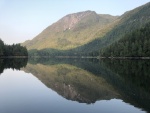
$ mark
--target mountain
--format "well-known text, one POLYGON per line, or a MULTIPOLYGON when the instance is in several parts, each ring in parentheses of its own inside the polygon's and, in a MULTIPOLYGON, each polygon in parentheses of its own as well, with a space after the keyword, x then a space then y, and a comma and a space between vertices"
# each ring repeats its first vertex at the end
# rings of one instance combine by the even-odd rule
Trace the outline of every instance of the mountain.
POLYGON ((22 45, 27 47, 29 50, 32 49, 36 49, 40 50, 46 48, 50 48, 62 50, 65 50, 77 47, 85 44, 89 42, 98 37, 101 37, 105 35, 105 33, 111 30, 115 24, 118 17, 116 16, 107 15, 103 14, 97 14, 96 12, 92 11, 84 11, 86 12, 81 12, 67 15, 55 23, 51 25, 44 30, 37 36, 32 40, 29 40, 23 43, 22 45))
POLYGON ((22 44, 27 47, 29 51, 29 55, 49 56, 53 55, 54 56, 69 55, 84 56, 82 55, 98 56, 100 51, 114 43, 125 37, 125 35, 129 34, 138 29, 140 29, 150 22, 150 3, 148 3, 129 11, 125 12, 124 14, 120 16, 103 15, 94 13, 96 12, 91 11, 87 11, 68 15, 64 17, 57 22, 53 24, 47 28, 45 30, 32 40, 26 42, 22 44))
POLYGON ((98 55, 100 50, 110 45, 124 37, 125 35, 133 32, 134 30, 139 29, 143 27, 148 23, 150 22, 150 3, 148 3, 144 5, 134 9, 130 11, 125 12, 124 14, 119 17, 119 19, 118 23, 111 31, 107 32, 105 36, 102 38, 98 38, 82 46, 76 48, 70 51, 74 51, 76 53, 86 55, 84 54, 91 53, 93 55, 98 55))

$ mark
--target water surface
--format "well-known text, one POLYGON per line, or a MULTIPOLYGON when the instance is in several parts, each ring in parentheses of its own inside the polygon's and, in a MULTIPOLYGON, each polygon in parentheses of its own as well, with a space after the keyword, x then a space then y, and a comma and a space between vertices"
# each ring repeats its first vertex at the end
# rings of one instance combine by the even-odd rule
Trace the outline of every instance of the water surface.
POLYGON ((148 87, 150 82, 149 69, 150 65, 149 60, 145 61, 146 60, 107 60, 85 59, 29 59, 28 64, 26 59, 11 59, 7 60, 2 58, 0 61, 1 72, 0 77, 0 112, 3 113, 78 113, 118 113, 146 113, 150 112, 150 88, 148 87))

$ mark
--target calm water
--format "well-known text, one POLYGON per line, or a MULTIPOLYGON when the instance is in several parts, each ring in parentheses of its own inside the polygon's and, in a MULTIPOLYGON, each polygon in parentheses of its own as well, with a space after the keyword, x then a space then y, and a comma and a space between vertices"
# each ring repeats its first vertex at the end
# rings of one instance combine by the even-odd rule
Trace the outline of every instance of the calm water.
POLYGON ((100 60, 92 59, 28 59, 0 59, 0 113, 149 113, 150 111, 150 60, 100 60))

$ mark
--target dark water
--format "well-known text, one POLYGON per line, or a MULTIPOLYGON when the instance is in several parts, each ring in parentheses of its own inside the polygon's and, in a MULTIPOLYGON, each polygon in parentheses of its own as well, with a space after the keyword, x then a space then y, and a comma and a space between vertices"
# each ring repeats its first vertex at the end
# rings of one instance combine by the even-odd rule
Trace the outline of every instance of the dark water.
POLYGON ((44 59, 0 59, 0 113, 149 113, 150 111, 150 60, 108 60, 86 59, 44 59))

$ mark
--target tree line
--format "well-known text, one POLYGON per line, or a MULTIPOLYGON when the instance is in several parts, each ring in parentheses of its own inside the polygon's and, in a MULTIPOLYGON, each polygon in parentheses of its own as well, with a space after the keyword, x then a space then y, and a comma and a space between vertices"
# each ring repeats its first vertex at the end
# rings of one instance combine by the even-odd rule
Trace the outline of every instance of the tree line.
POLYGON ((12 56, 28 56, 28 52, 26 48, 26 47, 21 46, 20 44, 6 45, 4 43, 0 38, 0 57, 5 56, 3 57, 12 56))
POLYGON ((150 31, 149 33, 150 29, 150 23, 147 24, 143 27, 132 32, 133 33, 126 34, 123 38, 107 47, 101 50, 100 51, 100 56, 109 57, 150 57, 150 31))

